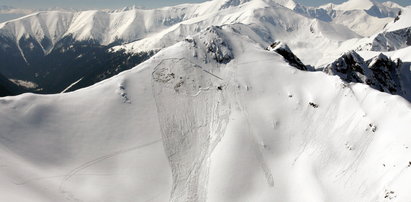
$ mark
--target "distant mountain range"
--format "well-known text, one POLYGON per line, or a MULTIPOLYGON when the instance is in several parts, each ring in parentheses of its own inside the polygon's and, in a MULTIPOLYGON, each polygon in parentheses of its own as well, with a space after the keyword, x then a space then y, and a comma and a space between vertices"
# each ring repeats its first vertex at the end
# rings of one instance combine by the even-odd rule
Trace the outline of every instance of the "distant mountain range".
MULTIPOLYGON (((352 38, 359 38, 363 36, 371 36, 380 32, 387 24, 395 19, 403 8, 395 3, 379 3, 371 1, 363 1, 359 3, 353 0, 340 5, 329 4, 318 8, 307 7, 292 1, 268 1, 269 8, 259 8, 259 5, 243 6, 249 1, 212 1, 199 4, 175 6, 163 9, 147 10, 132 7, 118 10, 96 11, 38 11, 25 17, 0 24, 0 60, 4 61, 0 66, 0 72, 10 79, 34 83, 36 87, 24 90, 28 92, 45 93, 58 93, 66 90, 70 91, 85 87, 110 77, 122 71, 132 68, 148 58, 156 52, 181 40, 211 25, 236 24, 234 23, 250 24, 249 28, 260 37, 256 40, 266 47, 275 40, 285 41, 298 56, 306 63, 316 66, 332 61, 322 61, 323 55, 332 55, 327 52, 343 47, 337 44, 352 38), (256 10, 254 16, 244 15, 245 9, 256 10), (313 58, 303 53, 310 50, 318 56, 313 58), (301 46, 301 41, 304 37, 306 45, 301 46), (275 8, 279 6, 286 9, 275 8)), ((24 13, 29 13, 34 11, 2 7, 3 12, 13 13, 18 11, 24 13)), ((366 47, 361 49, 377 49, 377 40, 371 48, 366 47)), ((365 42, 357 46, 369 46, 365 42)), ((388 41, 396 36, 387 36, 388 41)), ((332 51, 339 55, 342 51, 332 51)), ((348 47, 344 49, 354 49, 357 47, 348 47)), ((397 44, 393 44, 394 48, 399 48, 397 44)))

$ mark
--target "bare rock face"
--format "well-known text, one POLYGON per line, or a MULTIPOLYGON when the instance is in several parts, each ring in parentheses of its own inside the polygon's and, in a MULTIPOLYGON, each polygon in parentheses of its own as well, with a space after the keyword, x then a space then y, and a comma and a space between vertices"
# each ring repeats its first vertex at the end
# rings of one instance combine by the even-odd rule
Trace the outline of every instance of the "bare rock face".
POLYGON ((163 142, 168 159, 172 169, 173 185, 170 201, 176 202, 185 201, 196 201, 201 202, 206 201, 209 168, 210 164, 209 159, 214 149, 224 135, 230 112, 230 108, 226 98, 224 89, 222 87, 222 80, 218 78, 208 70, 192 63, 186 59, 172 59, 162 61, 155 69, 152 75, 153 92, 157 106, 159 121, 161 128, 163 142))
POLYGON ((400 81, 401 80, 399 71, 402 65, 402 61, 399 59, 393 61, 386 56, 382 54, 366 62, 368 66, 371 71, 372 71, 374 76, 373 81, 375 88, 379 89, 380 91, 401 95, 403 94, 403 87, 400 81))
POLYGON ((324 69, 324 72, 331 75, 337 75, 343 80, 347 82, 362 83, 366 84, 379 91, 402 96, 405 96, 405 90, 403 85, 401 84, 402 76, 400 73, 403 66, 402 60, 398 59, 394 61, 382 54, 379 55, 367 61, 366 61, 354 51, 351 51, 346 53, 341 57, 331 64, 327 65, 324 69))
POLYGON ((368 70, 366 63, 362 57, 358 55, 355 51, 349 51, 343 55, 331 64, 330 64, 324 68, 324 72, 331 75, 337 75, 343 80, 347 82, 363 83, 367 83, 367 78, 372 76, 372 72, 368 70))
POLYGON ((302 63, 300 59, 296 56, 286 44, 279 41, 277 41, 268 47, 269 52, 270 51, 273 51, 281 55, 285 60, 288 63, 292 66, 304 71, 306 71, 308 70, 307 66, 302 63))
POLYGON ((376 37, 372 43, 371 51, 392 51, 407 47, 411 45, 411 27, 407 27, 409 28, 406 28, 394 31, 381 33, 376 37))
POLYGON ((221 63, 225 64, 231 61, 234 57, 231 48, 225 40, 224 33, 223 35, 221 27, 214 26, 210 26, 212 27, 207 28, 206 32, 202 35, 201 35, 199 40, 203 43, 207 51, 207 54, 214 60, 219 63, 221 63))

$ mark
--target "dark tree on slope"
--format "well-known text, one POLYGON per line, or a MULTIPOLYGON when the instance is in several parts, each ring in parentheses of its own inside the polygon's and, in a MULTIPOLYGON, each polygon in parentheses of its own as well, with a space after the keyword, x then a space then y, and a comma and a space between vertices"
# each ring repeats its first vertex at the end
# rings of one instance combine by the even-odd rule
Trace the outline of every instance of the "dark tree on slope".
POLYGON ((22 92, 23 92, 23 90, 15 84, 8 80, 7 78, 0 74, 0 97, 9 96, 11 96, 19 94, 22 92))

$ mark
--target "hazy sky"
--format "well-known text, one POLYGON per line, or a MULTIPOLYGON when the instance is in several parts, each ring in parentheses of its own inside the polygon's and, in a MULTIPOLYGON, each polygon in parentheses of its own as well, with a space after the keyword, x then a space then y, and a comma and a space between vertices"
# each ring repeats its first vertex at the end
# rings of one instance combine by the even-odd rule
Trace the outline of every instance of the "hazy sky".
MULTIPOLYGON (((98 8, 119 8, 132 5, 142 6, 148 8, 152 8, 179 4, 184 3, 190 3, 203 2, 207 0, 0 0, 0 5, 7 5, 20 8, 48 8, 52 7, 75 8, 85 9, 98 8)), ((296 0, 296 1, 309 6, 315 6, 327 3, 329 2, 338 3, 344 2, 346 0, 296 0)), ((391 0, 402 5, 411 5, 411 0, 391 0)), ((382 2, 385 0, 377 0, 382 2)))

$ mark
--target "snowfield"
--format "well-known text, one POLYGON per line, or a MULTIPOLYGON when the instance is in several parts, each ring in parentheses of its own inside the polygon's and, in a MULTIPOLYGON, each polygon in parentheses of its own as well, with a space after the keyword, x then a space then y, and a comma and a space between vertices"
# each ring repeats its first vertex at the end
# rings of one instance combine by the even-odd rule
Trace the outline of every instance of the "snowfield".
MULTIPOLYGON (((306 65, 334 60, 349 47, 355 49, 360 36, 345 26, 326 22, 293 12, 295 5, 292 1, 273 1, 269 0, 229 1, 216 0, 200 4, 164 8, 159 10, 174 10, 173 15, 184 9, 210 8, 198 11, 204 16, 179 16, 188 20, 184 23, 171 26, 135 42, 117 48, 146 47, 158 47, 165 44, 157 54, 134 68, 90 87, 73 92, 53 95, 24 94, 19 96, 0 98, 0 201, 37 202, 73 201, 100 202, 171 201, 175 202, 278 201, 284 202, 319 201, 347 202, 352 201, 382 202, 386 201, 407 202, 411 200, 411 124, 411 104, 402 97, 375 90, 368 85, 344 82, 337 76, 332 76, 320 71, 302 71, 288 63, 286 58, 267 47, 277 39, 288 42, 287 50, 294 51, 306 65), (227 7, 221 11, 210 12, 216 4, 227 7), (297 31, 283 31, 289 25, 296 25, 297 31), (232 18, 240 12, 243 20, 232 18)), ((61 30, 83 30, 75 35, 80 38, 91 37, 109 42, 111 37, 137 35, 124 29, 113 29, 103 23, 108 14, 100 11, 88 11, 75 15, 85 15, 80 18, 68 13, 64 19, 102 19, 64 27, 53 27, 56 36, 62 36, 61 30), (87 30, 88 23, 119 32, 109 37, 100 35, 107 32, 87 30)), ((403 48, 386 54, 410 63, 409 48, 403 48)), ((110 23, 127 27, 127 23, 115 17, 118 13, 112 13, 110 23)), ((364 51, 359 54, 367 60, 381 52, 364 51)), ((23 19, 38 18, 41 13, 23 19)), ((157 13, 153 9, 140 12, 157 13)), ((12 26, 13 21, 0 26, 12 26)), ((128 15, 136 15, 132 9, 128 15)), ((27 22, 31 27, 35 22, 27 22)))

